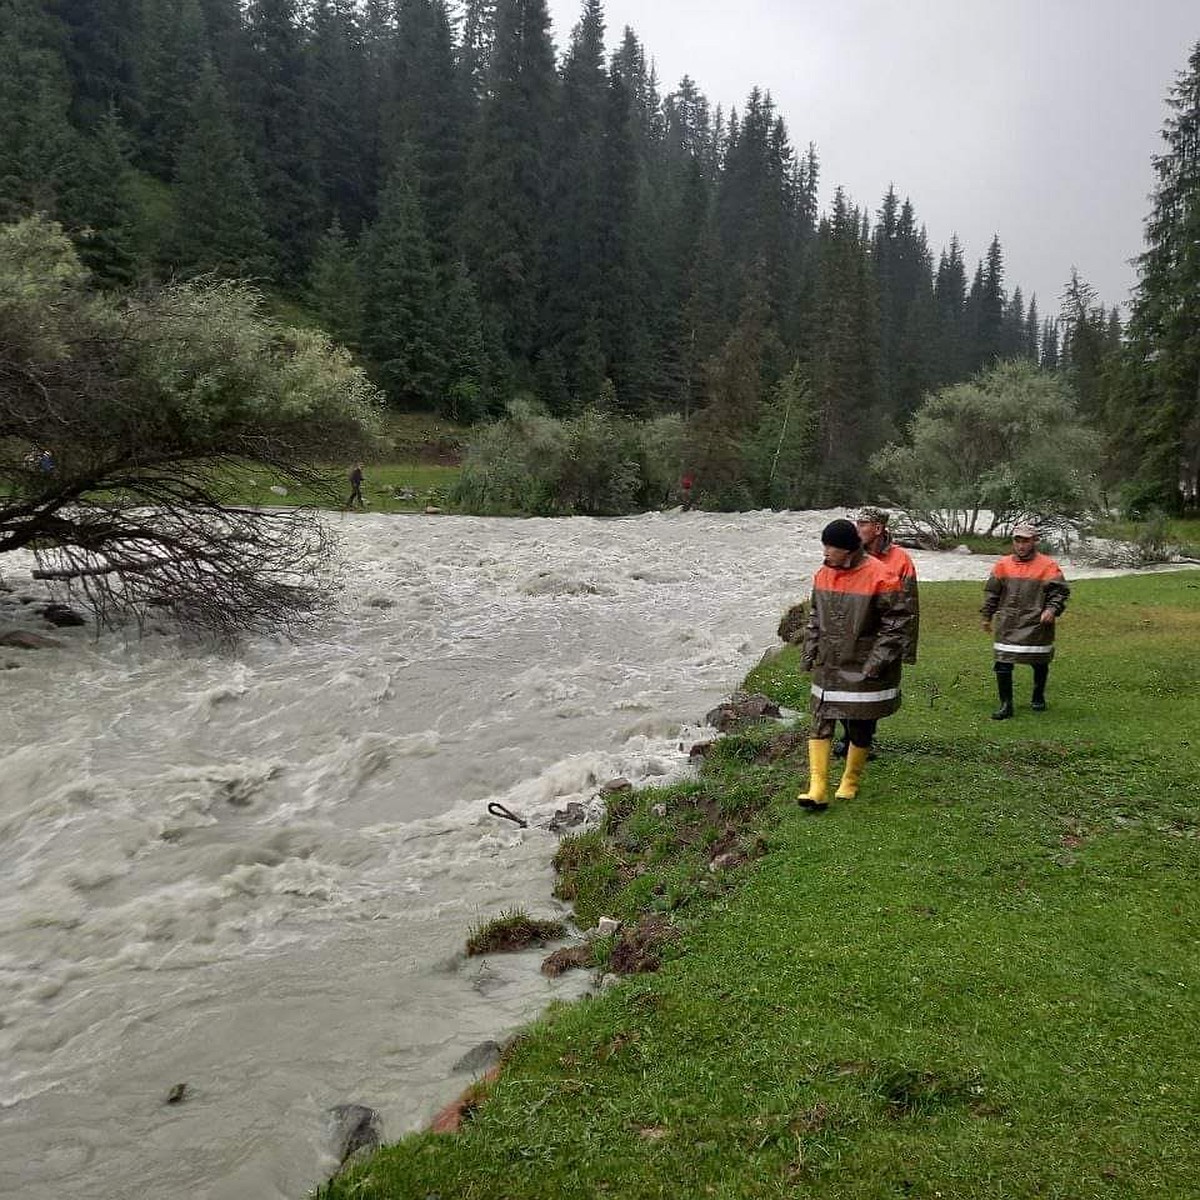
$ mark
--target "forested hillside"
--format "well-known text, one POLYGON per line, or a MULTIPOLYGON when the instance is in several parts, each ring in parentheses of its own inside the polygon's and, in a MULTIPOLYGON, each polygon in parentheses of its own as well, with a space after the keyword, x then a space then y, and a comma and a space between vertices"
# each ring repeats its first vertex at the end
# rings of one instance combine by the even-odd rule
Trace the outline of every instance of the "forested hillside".
MULTIPOLYGON (((1119 317, 1075 277, 1063 295, 1038 302, 1006 277, 999 236, 975 263, 957 240, 932 246, 902 178, 868 205, 837 190, 822 209, 818 149, 798 144, 764 86, 726 113, 689 80, 661 82, 634 31, 606 32, 602 0, 586 0, 566 45, 556 50, 543 0, 181 0, 8 0, 0 16, 0 219, 44 211, 71 232, 87 265, 107 285, 211 273, 255 279, 293 319, 317 321, 357 353, 397 408, 429 408, 466 423, 501 412, 513 396, 531 393, 555 417, 595 408, 637 418, 679 413, 711 451, 744 437, 788 375, 803 382, 822 499, 848 495, 866 454, 900 435, 924 395, 1006 357, 1070 372, 1082 415, 1115 433, 1130 414, 1114 417, 1105 365, 1123 341, 1119 317)), ((1125 431, 1126 472, 1139 469, 1147 449, 1125 431)))

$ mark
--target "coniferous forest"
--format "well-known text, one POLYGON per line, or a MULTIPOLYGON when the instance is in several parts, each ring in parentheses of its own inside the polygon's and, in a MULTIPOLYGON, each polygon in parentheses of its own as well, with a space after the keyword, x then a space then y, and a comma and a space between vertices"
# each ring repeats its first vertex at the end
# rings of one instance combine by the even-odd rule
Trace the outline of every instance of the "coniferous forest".
POLYGON ((599 0, 585 0, 566 45, 556 49, 542 0, 71 0, 8 0, 0 14, 0 220, 43 212, 66 228, 95 279, 115 290, 160 278, 253 278, 287 319, 316 323, 352 350, 396 409, 426 409, 467 424, 498 416, 515 397, 529 397, 553 418, 596 412, 648 421, 675 415, 690 432, 689 460, 716 496, 747 478, 747 447, 770 444, 781 401, 806 438, 805 486, 786 500, 825 504, 857 498, 866 457, 902 436, 924 396, 1010 358, 1061 374, 1080 414, 1104 440, 1107 483, 1137 482, 1138 495, 1170 507, 1194 499, 1200 463, 1195 237, 1200 207, 1196 141, 1200 46, 1172 91, 1140 294, 1128 329, 1077 274, 1043 306, 1007 276, 998 235, 975 263, 956 239, 934 247, 901 180, 866 207, 837 190, 822 208, 818 149, 797 144, 766 88, 755 88, 734 110, 712 105, 690 78, 665 84, 633 30, 612 37, 599 0))

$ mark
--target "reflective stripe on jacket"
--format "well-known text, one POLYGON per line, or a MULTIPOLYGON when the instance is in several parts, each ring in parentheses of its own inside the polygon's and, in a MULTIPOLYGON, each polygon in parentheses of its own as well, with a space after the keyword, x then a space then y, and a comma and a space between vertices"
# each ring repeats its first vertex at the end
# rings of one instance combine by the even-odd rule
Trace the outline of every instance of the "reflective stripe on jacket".
POLYGON ((901 660, 908 641, 912 613, 910 603, 899 579, 881 562, 862 551, 848 567, 840 569, 823 566, 815 576, 803 657, 804 669, 813 671, 810 707, 813 719, 869 720, 886 716, 900 708, 901 660))
POLYGON ((1055 625, 1043 623, 1039 617, 1047 607, 1059 617, 1065 609, 1070 590, 1056 561, 1038 551, 1026 562, 1008 554, 996 562, 985 584, 985 599, 980 611, 984 618, 992 621, 994 659, 1000 662, 1048 663, 1054 655, 1055 625))
POLYGON ((916 663, 919 632, 919 603, 917 575, 915 565, 906 551, 891 540, 890 535, 884 532, 882 538, 883 549, 879 553, 868 552, 897 576, 908 599, 912 614, 912 618, 909 628, 909 639, 902 657, 904 663, 916 663))

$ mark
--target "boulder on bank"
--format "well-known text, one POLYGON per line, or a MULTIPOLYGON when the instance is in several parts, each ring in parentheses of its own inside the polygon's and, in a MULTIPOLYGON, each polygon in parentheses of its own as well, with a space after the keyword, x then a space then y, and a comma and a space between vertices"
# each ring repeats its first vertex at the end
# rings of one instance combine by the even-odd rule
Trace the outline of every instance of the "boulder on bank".
POLYGON ((335 1105, 327 1110, 327 1135, 331 1152, 342 1168, 358 1158, 365 1157, 376 1150, 381 1143, 380 1113, 373 1109, 357 1103, 335 1105))
POLYGON ((547 827, 552 833, 561 833, 584 824, 589 817, 585 805, 577 801, 570 801, 564 810, 556 810, 547 827))
POLYGON ((0 645, 25 650, 33 650, 62 647, 63 643, 55 639, 24 630, 13 630, 0 635, 0 645))
POLYGON ((86 625, 86 618, 68 606, 51 602, 40 607, 36 610, 49 624, 59 627, 76 627, 86 625))
POLYGON ((493 1040, 486 1040, 465 1053, 454 1065, 452 1069, 453 1073, 477 1073, 488 1070, 493 1067, 499 1062, 503 1048, 499 1043, 493 1040))
POLYGON ((705 723, 712 726, 725 733, 770 719, 778 719, 781 715, 779 707, 764 695, 735 692, 730 698, 705 715, 705 723))
POLYGON ((589 967, 592 961, 592 947, 588 944, 560 948, 551 954, 541 964, 541 972, 551 978, 556 978, 569 970, 589 967))

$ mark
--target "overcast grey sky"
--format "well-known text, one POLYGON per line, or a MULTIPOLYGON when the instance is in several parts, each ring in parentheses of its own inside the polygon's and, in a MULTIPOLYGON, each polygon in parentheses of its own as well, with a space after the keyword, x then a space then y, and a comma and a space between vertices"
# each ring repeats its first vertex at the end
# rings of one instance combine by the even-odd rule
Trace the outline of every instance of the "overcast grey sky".
MULTIPOLYGON (((823 206, 839 184, 856 203, 875 211, 890 182, 911 198, 935 256, 957 231, 971 272, 998 232, 1006 258, 1006 285, 1037 293, 1041 315, 1054 314, 1073 265, 1109 305, 1125 303, 1137 275, 1128 260, 1140 252, 1153 178, 1150 157, 1159 150, 1167 92, 1200 36, 1200 2, 1194 0, 739 0, 605 0, 609 50, 629 24, 656 65, 664 94, 687 72, 714 105, 740 107, 755 84, 771 92, 797 149, 815 141, 821 165, 823 206)), ((583 5, 577 0, 548 0, 557 46, 563 51, 583 5)))

